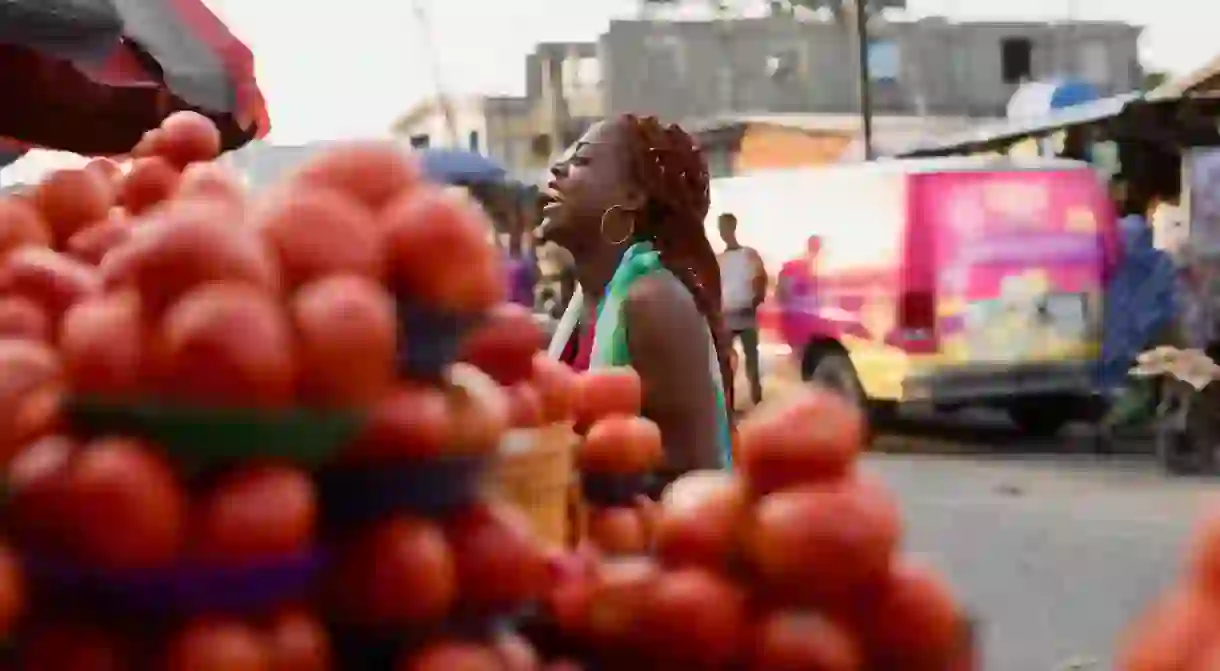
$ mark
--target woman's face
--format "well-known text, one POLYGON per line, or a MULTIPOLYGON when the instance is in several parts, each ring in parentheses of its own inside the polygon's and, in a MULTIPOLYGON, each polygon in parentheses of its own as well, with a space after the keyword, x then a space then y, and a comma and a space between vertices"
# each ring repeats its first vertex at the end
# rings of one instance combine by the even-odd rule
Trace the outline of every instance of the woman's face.
POLYGON ((552 178, 543 193, 542 223, 538 232, 541 238, 564 247, 570 251, 598 244, 603 216, 614 207, 620 208, 623 214, 640 209, 644 199, 642 191, 631 184, 625 158, 626 129, 623 121, 603 121, 593 126, 551 169, 552 178))

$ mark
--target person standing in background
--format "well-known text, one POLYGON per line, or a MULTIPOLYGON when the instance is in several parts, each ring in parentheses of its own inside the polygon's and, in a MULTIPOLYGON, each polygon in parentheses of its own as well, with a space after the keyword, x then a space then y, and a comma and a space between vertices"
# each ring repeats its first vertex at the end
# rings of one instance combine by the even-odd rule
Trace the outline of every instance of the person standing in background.
POLYGON ((726 249, 718 256, 721 278, 723 311, 726 327, 733 340, 741 340, 752 403, 756 405, 762 401, 762 389, 760 376, 758 310, 766 296, 767 278, 764 263, 756 250, 741 245, 736 237, 737 219, 733 213, 722 213, 718 220, 720 234, 726 249))

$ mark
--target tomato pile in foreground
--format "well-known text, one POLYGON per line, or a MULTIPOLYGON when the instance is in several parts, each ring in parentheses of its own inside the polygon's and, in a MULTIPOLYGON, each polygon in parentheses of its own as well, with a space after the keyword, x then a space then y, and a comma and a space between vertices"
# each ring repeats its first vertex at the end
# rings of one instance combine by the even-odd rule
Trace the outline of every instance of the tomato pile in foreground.
POLYGON ((1197 527, 1183 574, 1150 609, 1137 620, 1127 634, 1116 666, 1121 671, 1212 671, 1220 668, 1220 508, 1213 506, 1197 527))
POLYGON ((900 554, 901 528, 899 506, 882 485, 855 467, 863 433, 860 414, 832 393, 809 389, 781 402, 762 406, 738 426, 741 475, 718 472, 692 473, 670 484, 656 510, 642 509, 648 555, 635 552, 636 534, 625 521, 606 522, 607 516, 626 517, 622 509, 594 509, 590 536, 599 559, 580 566, 553 592, 548 604, 556 623, 556 637, 572 647, 574 655, 597 657, 614 669, 729 669, 846 671, 850 669, 896 669, 949 671, 974 668, 967 619, 940 576, 900 554))
POLYGON ((507 625, 550 591, 553 549, 539 543, 520 511, 484 497, 481 478, 507 432, 569 421, 573 372, 539 354, 542 338, 529 313, 506 304, 503 261, 486 239, 490 222, 464 195, 421 182, 417 165, 392 144, 336 144, 257 198, 219 163, 217 130, 196 114, 178 114, 146 136, 126 174, 108 161, 53 174, 25 196, 0 199, 0 441, 7 496, 2 518, 7 542, 0 550, 0 627, 10 640, 15 668, 45 671, 120 669, 309 671, 340 668, 461 669, 485 656, 494 662, 533 652, 507 625))

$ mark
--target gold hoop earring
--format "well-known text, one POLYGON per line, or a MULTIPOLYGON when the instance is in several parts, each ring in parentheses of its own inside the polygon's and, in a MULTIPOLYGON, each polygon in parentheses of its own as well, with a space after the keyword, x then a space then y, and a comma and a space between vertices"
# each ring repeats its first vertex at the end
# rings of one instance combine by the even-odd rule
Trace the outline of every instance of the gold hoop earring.
POLYGON ((608 215, 616 209, 620 210, 624 209, 619 205, 613 205, 606 209, 601 218, 599 229, 601 236, 604 242, 611 246, 617 246, 623 244, 634 235, 634 221, 631 222, 631 225, 626 233, 621 239, 615 240, 609 240, 605 232, 608 215))

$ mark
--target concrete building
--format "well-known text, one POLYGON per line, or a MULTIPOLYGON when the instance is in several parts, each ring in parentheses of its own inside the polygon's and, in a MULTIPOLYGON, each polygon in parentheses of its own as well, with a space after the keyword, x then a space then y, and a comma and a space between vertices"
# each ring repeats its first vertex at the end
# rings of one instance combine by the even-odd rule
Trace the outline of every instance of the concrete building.
POLYGON ((525 64, 525 96, 471 96, 423 101, 409 110, 392 125, 391 134, 417 147, 461 147, 484 153, 500 162, 514 178, 532 181, 549 163, 557 151, 575 141, 593 121, 603 116, 603 92, 600 62, 596 43, 542 43, 527 57, 525 64))
MULTIPOLYGON (((855 34, 851 27, 829 20, 795 20, 786 16, 722 21, 614 21, 598 43, 607 112, 642 111, 673 119, 703 118, 737 112, 846 114, 858 111, 855 34)), ((933 18, 914 21, 875 21, 871 28, 870 65, 876 113, 983 117, 1002 116, 1006 104, 1022 82, 1065 76, 1089 81, 1102 96, 1136 89, 1143 83, 1137 44, 1141 28, 1117 22, 1031 23, 959 22, 933 18)))

